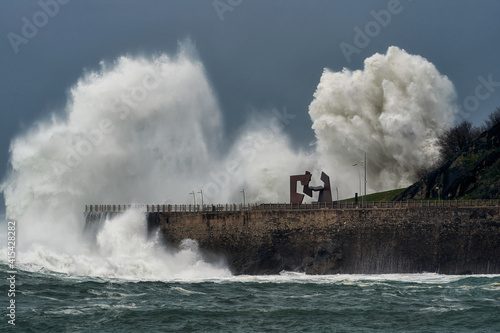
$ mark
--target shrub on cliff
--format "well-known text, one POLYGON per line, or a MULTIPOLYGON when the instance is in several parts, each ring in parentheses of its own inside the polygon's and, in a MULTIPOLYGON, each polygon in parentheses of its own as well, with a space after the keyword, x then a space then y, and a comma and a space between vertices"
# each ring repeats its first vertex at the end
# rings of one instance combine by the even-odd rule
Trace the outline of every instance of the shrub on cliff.
POLYGON ((480 128, 473 127, 471 123, 466 121, 464 121, 458 125, 447 130, 442 134, 438 138, 438 143, 441 157, 441 161, 446 161, 451 159, 457 155, 463 149, 473 141, 481 132, 480 128))
POLYGON ((485 120, 485 122, 486 130, 491 129, 495 126, 500 124, 500 108, 499 106, 496 110, 489 115, 487 120, 485 120))

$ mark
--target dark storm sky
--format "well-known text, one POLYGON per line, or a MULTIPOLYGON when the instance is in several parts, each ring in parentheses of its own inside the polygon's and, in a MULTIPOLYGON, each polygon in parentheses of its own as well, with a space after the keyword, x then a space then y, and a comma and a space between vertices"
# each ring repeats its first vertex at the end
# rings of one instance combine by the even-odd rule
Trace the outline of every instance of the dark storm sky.
MULTIPOLYGON (((339 71, 343 68, 362 69, 364 59, 377 52, 384 54, 389 46, 394 45, 426 58, 455 84, 460 105, 468 96, 475 96, 480 77, 495 82, 500 82, 500 1, 492 0, 469 1, 403 0, 362 1, 348 0, 339 1, 259 0, 96 1, 60 0, 56 9, 53 0, 32 1, 16 0, 0 0, 0 125, 0 172, 3 176, 8 169, 10 140, 53 112, 61 113, 65 104, 68 90, 86 70, 98 69, 100 60, 112 61, 123 54, 150 54, 162 52, 174 53, 179 41, 189 38, 194 42, 221 105, 228 139, 235 136, 252 108, 285 108, 298 117, 287 130, 295 143, 305 147, 315 138, 307 111, 324 67, 339 71), (379 31, 373 30, 369 42, 352 55, 349 63, 339 46, 342 42, 355 46, 355 28, 375 27, 378 23, 379 31), (389 8, 394 12, 384 26, 376 21, 373 14, 389 8), (23 34, 27 20, 31 24, 38 23, 36 34, 27 38, 23 34), (17 35, 25 41, 16 45, 11 40, 17 35), (43 3, 48 5, 49 14, 44 14, 43 3), (219 5, 219 14, 213 4, 219 5)), ((500 105, 500 83, 495 83, 480 91, 490 93, 471 108, 469 120, 479 125, 490 112, 500 105)))

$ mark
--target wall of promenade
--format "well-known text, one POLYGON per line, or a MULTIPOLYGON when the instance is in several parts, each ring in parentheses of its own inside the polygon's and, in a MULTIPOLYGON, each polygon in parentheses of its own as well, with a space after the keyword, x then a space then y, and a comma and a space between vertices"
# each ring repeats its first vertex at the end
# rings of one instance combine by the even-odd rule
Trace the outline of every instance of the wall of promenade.
POLYGON ((175 247, 184 239, 189 238, 197 240, 204 252, 211 254, 208 259, 224 257, 235 274, 275 274, 283 270, 298 271, 314 274, 436 272, 447 274, 492 273, 500 274, 500 201, 414 201, 410 202, 367 203, 368 208, 361 208, 353 203, 338 203, 301 205, 279 204, 251 205, 133 205, 86 205, 87 228, 104 214, 115 214, 130 208, 142 210, 146 213, 149 231, 159 228, 167 243, 175 247))
POLYGON ((202 248, 214 254, 222 255, 236 274, 274 274, 283 270, 300 271, 312 274, 436 272, 447 274, 500 273, 500 206, 468 207, 411 207, 401 206, 389 208, 349 209, 262 209, 226 211, 176 212, 148 212, 149 229, 159 227, 167 243, 176 246, 184 239, 189 238, 197 240, 202 248))

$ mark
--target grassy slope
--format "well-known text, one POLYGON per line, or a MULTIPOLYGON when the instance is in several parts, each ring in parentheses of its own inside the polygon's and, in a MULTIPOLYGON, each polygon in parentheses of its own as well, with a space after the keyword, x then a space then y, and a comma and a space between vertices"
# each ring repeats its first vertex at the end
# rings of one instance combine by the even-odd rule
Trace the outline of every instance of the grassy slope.
MULTIPOLYGON (((407 189, 405 188, 401 188, 403 189, 398 189, 387 191, 369 194, 367 196, 367 201, 390 201, 400 194, 407 189)), ((354 202, 355 198, 349 198, 342 201, 350 202, 354 202)), ((361 197, 359 197, 359 200, 361 200, 361 197)))

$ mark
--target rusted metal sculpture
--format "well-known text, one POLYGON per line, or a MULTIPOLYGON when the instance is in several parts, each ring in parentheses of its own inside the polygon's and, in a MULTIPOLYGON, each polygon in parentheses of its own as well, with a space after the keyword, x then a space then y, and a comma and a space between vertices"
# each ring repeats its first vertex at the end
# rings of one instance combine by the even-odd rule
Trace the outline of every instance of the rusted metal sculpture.
POLYGON ((331 192, 330 181, 329 176, 325 173, 323 171, 320 178, 323 182, 324 186, 316 186, 314 187, 308 186, 312 176, 310 172, 306 171, 304 175, 294 175, 290 176, 290 203, 302 203, 305 194, 312 198, 312 191, 318 191, 319 193, 318 202, 332 202, 332 197, 331 192), (297 193, 297 182, 300 181, 303 188, 302 193, 304 194, 297 193))
POLYGON ((332 202, 332 197, 330 183, 330 179, 328 175, 326 173, 322 172, 320 179, 321 179, 324 185, 319 194, 318 202, 332 202))
POLYGON ((312 191, 310 190, 308 185, 310 181, 312 176, 310 172, 306 171, 304 175, 294 175, 290 176, 290 199, 291 203, 302 203, 303 197, 304 199, 304 194, 301 194, 297 193, 297 182, 300 181, 303 186, 303 192, 311 197, 312 197, 312 191))

